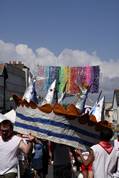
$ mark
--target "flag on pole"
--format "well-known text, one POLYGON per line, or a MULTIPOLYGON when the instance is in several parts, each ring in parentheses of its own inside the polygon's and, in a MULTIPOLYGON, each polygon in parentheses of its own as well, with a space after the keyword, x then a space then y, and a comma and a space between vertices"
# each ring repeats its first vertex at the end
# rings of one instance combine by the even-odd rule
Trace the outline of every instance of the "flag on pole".
POLYGON ((101 120, 104 107, 105 97, 103 96, 99 101, 95 103, 95 104, 90 111, 90 113, 89 114, 95 117, 97 122, 100 122, 101 120))
POLYGON ((81 87, 80 85, 80 91, 81 89, 79 96, 79 98, 75 105, 77 109, 78 108, 80 111, 81 112, 83 112, 86 101, 88 94, 89 90, 89 86, 86 87, 84 86, 81 87))
POLYGON ((47 104, 51 104, 53 100, 55 89, 56 84, 56 80, 54 80, 50 86, 46 95, 41 105, 47 104))
POLYGON ((58 102, 59 104, 62 103, 63 100, 65 96, 66 92, 67 81, 64 86, 63 90, 60 97, 58 98, 58 102))
POLYGON ((29 85, 26 89, 22 99, 24 99, 29 103, 31 101, 36 102, 34 103, 38 103, 37 95, 35 87, 35 84, 36 80, 34 79, 30 81, 29 85))

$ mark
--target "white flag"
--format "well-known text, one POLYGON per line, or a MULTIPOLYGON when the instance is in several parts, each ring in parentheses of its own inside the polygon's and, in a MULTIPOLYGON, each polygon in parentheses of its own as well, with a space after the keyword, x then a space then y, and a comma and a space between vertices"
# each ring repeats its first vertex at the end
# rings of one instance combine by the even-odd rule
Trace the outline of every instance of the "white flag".
POLYGON ((54 96, 55 88, 56 84, 56 80, 54 80, 50 86, 46 95, 41 105, 47 104, 51 104, 54 96))
POLYGON ((97 122, 100 122, 102 117, 102 114, 104 106, 105 97, 104 96, 98 101, 100 102, 96 102, 94 106, 92 108, 89 114, 95 116, 97 122))

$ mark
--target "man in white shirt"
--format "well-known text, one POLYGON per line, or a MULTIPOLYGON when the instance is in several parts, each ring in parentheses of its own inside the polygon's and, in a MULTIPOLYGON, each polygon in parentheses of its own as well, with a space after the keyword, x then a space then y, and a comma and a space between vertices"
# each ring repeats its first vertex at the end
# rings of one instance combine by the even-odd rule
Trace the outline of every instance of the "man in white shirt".
POLYGON ((97 144, 92 146, 90 150, 89 149, 90 153, 87 160, 84 159, 82 154, 80 150, 81 149, 77 150, 77 152, 80 156, 84 164, 85 165, 89 165, 91 162, 93 167, 94 178, 112 178, 115 170, 118 157, 118 154, 113 147, 113 146, 110 142, 111 139, 113 135, 113 133, 112 129, 105 127, 106 128, 102 128, 100 132, 100 142, 97 144))
MULTIPOLYGON (((114 146, 115 150, 119 153, 119 132, 117 132, 117 139, 114 140, 114 146)), ((118 157, 117 168, 116 173, 114 173, 113 177, 114 175, 114 178, 118 178, 119 176, 119 159, 118 157)))
POLYGON ((24 143, 21 137, 14 135, 13 129, 13 125, 10 120, 3 120, 1 123, 0 128, 1 132, 0 139, 0 178, 16 178, 17 174, 17 168, 18 162, 17 153, 18 149, 21 149, 25 154, 29 154, 28 153, 32 145, 32 140, 33 142, 34 138, 31 134, 28 135, 29 143, 27 144, 24 143))

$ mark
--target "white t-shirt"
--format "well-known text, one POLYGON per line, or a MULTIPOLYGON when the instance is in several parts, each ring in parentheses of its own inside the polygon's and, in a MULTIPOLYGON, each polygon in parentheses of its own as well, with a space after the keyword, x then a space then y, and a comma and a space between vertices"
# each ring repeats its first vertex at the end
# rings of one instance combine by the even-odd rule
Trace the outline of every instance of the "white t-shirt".
POLYGON ((115 139, 114 142, 114 147, 118 152, 119 150, 119 143, 118 139, 115 139))
POLYGON ((96 145, 95 145, 91 147, 94 153, 95 160, 93 162, 93 167, 94 177, 97 178, 111 178, 112 176, 111 172, 110 172, 112 169, 114 164, 115 166, 117 158, 118 157, 117 153, 113 147, 113 149, 111 153, 110 154, 105 151, 104 148, 103 148, 98 144, 96 145))
POLYGON ((22 138, 18 136, 14 135, 10 140, 5 142, 3 141, 1 135, 0 138, 0 175, 3 175, 10 172, 16 172, 17 170, 17 166, 18 162, 17 153, 19 145, 20 142, 22 138))
MULTIPOLYGON (((119 153, 119 143, 118 139, 115 139, 114 142, 114 146, 115 150, 119 153)), ((118 157, 117 169, 116 174, 115 172, 114 177, 119 177, 119 159, 118 157)))

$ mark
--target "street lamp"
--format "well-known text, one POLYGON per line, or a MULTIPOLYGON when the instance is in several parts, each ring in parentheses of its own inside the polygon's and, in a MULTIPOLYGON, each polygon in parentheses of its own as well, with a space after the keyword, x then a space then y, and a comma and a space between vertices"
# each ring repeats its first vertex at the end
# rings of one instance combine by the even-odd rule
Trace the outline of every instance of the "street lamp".
POLYGON ((4 114, 6 111, 6 91, 5 93, 6 89, 6 80, 8 77, 7 71, 5 67, 4 68, 2 74, 0 76, 1 77, 3 78, 3 102, 2 113, 4 114))

